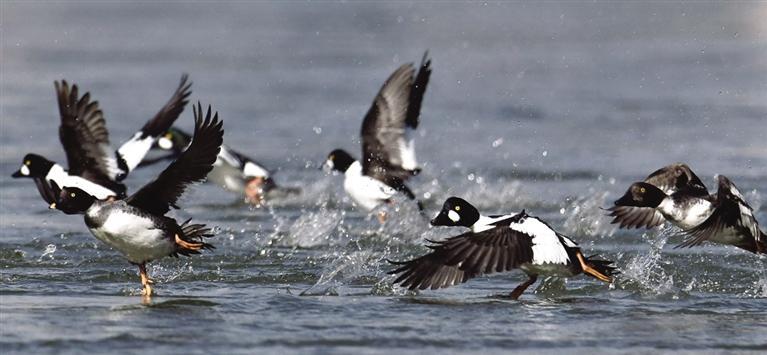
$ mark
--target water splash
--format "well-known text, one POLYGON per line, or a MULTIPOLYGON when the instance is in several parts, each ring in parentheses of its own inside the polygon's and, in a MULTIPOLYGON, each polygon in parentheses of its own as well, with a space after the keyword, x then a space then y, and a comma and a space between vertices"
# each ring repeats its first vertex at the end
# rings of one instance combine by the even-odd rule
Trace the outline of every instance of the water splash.
POLYGON ((594 187, 590 187, 585 195, 573 198, 568 198, 560 209, 560 214, 565 215, 565 221, 563 225, 565 233, 576 235, 608 237, 612 236, 618 228, 609 223, 609 218, 605 217, 605 212, 601 207, 606 205, 606 200, 609 195, 607 191, 598 192, 594 187))
POLYGON ((38 260, 39 261, 43 261, 43 259, 47 257, 51 260, 55 259, 54 258, 54 253, 55 253, 57 249, 56 245, 52 244, 48 244, 43 252, 40 256, 38 260))
POLYGON ((655 295, 672 294, 676 293, 680 290, 674 286, 674 278, 672 274, 667 273, 665 269, 670 263, 662 259, 662 249, 666 244, 668 239, 674 232, 673 227, 665 226, 657 235, 652 232, 643 233, 642 237, 651 246, 647 254, 632 257, 625 263, 625 267, 621 270, 624 281, 618 286, 623 287, 636 285, 641 293, 655 295))
POLYGON ((340 287, 353 280, 370 274, 371 270, 376 271, 378 263, 380 259, 380 254, 370 250, 357 250, 348 252, 342 252, 336 260, 332 261, 313 286, 301 292, 301 296, 312 295, 331 295, 336 296, 341 294, 340 287))

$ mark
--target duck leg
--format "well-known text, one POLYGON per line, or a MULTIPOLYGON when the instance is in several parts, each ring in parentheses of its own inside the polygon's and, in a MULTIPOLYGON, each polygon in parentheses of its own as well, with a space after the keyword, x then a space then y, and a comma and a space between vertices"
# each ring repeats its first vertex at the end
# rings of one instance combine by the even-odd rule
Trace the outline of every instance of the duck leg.
POLYGON ((518 286, 511 292, 510 297, 515 300, 519 298, 526 289, 537 281, 537 275, 531 274, 528 279, 528 280, 524 282, 518 286))
POLYGON ((379 211, 377 214, 377 218, 380 224, 384 224, 386 222, 387 216, 386 212, 384 211, 379 211))
POLYGON ((143 287, 142 294, 143 296, 147 296, 148 297, 152 295, 153 291, 150 285, 154 282, 149 278, 146 270, 145 263, 142 263, 138 265, 140 273, 141 282, 143 287))
POLYGON ((592 276, 602 281, 607 282, 612 282, 611 278, 598 271, 587 264, 584 257, 580 251, 577 251, 576 254, 578 260, 581 266, 584 273, 592 276))

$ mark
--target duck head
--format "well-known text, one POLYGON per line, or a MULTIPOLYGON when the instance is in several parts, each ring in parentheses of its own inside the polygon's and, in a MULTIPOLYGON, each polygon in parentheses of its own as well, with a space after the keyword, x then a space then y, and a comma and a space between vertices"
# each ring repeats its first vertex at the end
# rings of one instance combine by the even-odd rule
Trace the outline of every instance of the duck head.
POLYGON ((442 210, 440 211, 438 215, 431 220, 430 224, 434 226, 459 226, 470 227, 478 221, 480 217, 480 213, 473 205, 461 198, 457 197, 449 197, 443 204, 442 210))
POLYGON ((323 166, 323 170, 330 171, 335 170, 344 173, 355 160, 349 153, 342 149, 334 149, 328 156, 323 166))
POLYGON ((615 201, 615 205, 622 206, 645 207, 656 208, 667 196, 665 193, 657 187, 651 184, 643 182, 638 182, 631 185, 625 194, 619 199, 615 201))
POLYGON ((73 187, 65 187, 59 192, 58 200, 55 205, 54 208, 58 209, 67 214, 82 214, 86 212, 97 199, 81 189, 73 187))
POLYGON ((54 164, 54 163, 39 155, 30 153, 24 157, 21 167, 11 176, 14 178, 28 177, 29 178, 43 178, 54 164))

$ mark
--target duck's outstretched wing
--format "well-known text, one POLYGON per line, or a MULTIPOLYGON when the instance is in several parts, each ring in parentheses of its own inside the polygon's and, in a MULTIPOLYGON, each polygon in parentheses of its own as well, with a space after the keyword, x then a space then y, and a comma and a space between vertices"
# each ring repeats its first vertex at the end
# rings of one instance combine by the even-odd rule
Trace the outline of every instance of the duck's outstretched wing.
POLYGON ((59 136, 68 160, 68 169, 70 174, 80 176, 114 191, 125 190, 124 186, 115 181, 115 177, 121 173, 116 160, 111 151, 109 144, 109 136, 103 113, 100 109, 97 101, 91 101, 90 93, 86 93, 80 98, 77 84, 70 86, 66 81, 54 82, 56 91, 61 121, 59 129, 59 136))
MULTIPOLYGON (((688 193, 694 196, 708 196, 709 192, 705 186, 695 173, 685 163, 674 163, 657 170, 647 176, 644 182, 654 185, 668 195, 681 191, 688 193)), ((620 228, 645 228, 649 229, 661 225, 665 220, 662 214, 654 208, 646 207, 624 206, 616 204, 606 210, 610 212, 608 216, 614 217, 610 224, 619 224, 620 228)))
POLYGON ((441 241, 431 241, 429 248, 434 250, 430 253, 407 262, 391 262, 400 266, 388 274, 400 274, 394 282, 410 289, 437 289, 459 284, 477 276, 497 272, 509 271, 533 260, 532 243, 533 237, 502 225, 479 233, 470 232, 441 241))
POLYGON ((662 214, 653 208, 615 205, 605 210, 610 212, 608 216, 614 217, 610 224, 619 224, 619 228, 645 228, 649 229, 661 225, 665 220, 662 214))
POLYGON ((151 148, 156 140, 163 134, 170 129, 173 124, 183 111, 188 102, 188 98, 191 93, 191 82, 189 82, 187 74, 183 74, 176 90, 173 95, 169 100, 152 119, 146 122, 144 126, 127 141, 121 145, 117 152, 117 159, 119 167, 125 172, 118 177, 119 181, 138 166, 151 148))
POLYGON ((210 105, 203 120, 202 106, 198 103, 194 109, 195 123, 195 128, 192 140, 188 148, 153 181, 146 185, 126 200, 127 203, 153 214, 162 215, 169 211, 171 206, 175 207, 175 203, 185 190, 188 185, 203 180, 212 169, 223 140, 223 132, 222 123, 218 118, 218 114, 212 115, 210 105))
MULTIPOLYGON (((753 240, 748 239, 749 246, 754 242, 753 247, 760 239, 762 234, 758 227, 758 223, 754 217, 753 210, 750 205, 746 202, 741 193, 733 183, 726 176, 718 175, 718 187, 717 198, 715 202, 716 207, 708 219, 699 225, 691 229, 679 233, 686 239, 674 248, 691 247, 699 245, 703 242, 723 233, 750 236, 753 240)), ((744 249, 753 249, 748 246, 744 245, 744 249)))
POLYGON ((361 131, 363 157, 362 161, 364 174, 385 182, 394 177, 403 180, 417 174, 420 170, 416 161, 413 137, 411 132, 418 127, 421 104, 431 73, 431 61, 425 53, 417 76, 413 64, 405 64, 398 68, 386 81, 375 98, 373 104, 363 120, 361 131))

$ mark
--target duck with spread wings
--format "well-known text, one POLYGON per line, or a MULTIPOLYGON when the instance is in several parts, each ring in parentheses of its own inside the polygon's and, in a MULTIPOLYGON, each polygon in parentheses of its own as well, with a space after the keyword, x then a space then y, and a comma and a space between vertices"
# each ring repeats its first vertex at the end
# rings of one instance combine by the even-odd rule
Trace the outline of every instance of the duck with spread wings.
POLYGON ((166 256, 199 254, 200 250, 214 248, 203 239, 212 236, 211 230, 200 224, 190 224, 189 220, 180 224, 174 219, 165 215, 172 207, 177 208, 176 203, 189 184, 203 181, 212 168, 223 140, 223 128, 216 112, 212 117, 210 106, 204 117, 202 107, 198 104, 194 111, 195 127, 192 144, 154 180, 129 197, 119 200, 101 200, 77 187, 65 187, 59 191, 58 208, 68 214, 83 214, 86 225, 94 236, 119 251, 132 263, 138 266, 144 295, 150 296, 152 292, 151 283, 145 268, 146 263, 166 256))
MULTIPOLYGON (((363 121, 361 129, 362 153, 362 160, 358 161, 343 149, 335 149, 328 156, 325 162, 325 168, 344 173, 344 189, 358 206, 369 211, 384 203, 390 202, 394 194, 401 193, 413 200, 417 200, 415 195, 405 184, 406 180, 418 174, 421 170, 416 160, 413 133, 418 126, 421 106, 431 73, 431 61, 426 53, 423 58, 417 74, 413 64, 402 65, 384 83, 363 121)), ((423 208, 418 201, 419 208, 423 208)))

